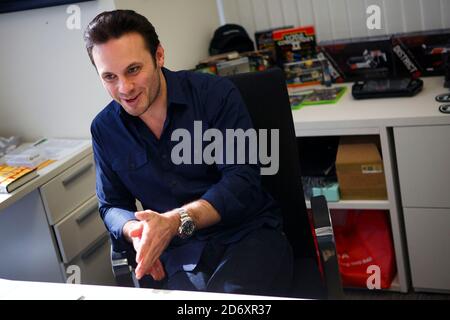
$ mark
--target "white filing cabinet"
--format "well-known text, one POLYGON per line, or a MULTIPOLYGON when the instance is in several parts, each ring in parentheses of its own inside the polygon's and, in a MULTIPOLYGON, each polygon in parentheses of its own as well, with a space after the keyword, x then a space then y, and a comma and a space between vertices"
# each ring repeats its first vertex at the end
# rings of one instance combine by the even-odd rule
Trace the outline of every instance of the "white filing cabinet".
POLYGON ((110 256, 110 244, 108 234, 98 211, 97 200, 95 194, 95 170, 92 153, 40 187, 40 192, 48 220, 54 231, 61 259, 65 270, 72 265, 79 266, 81 273, 81 283, 87 284, 115 285, 111 269, 110 256))
POLYGON ((450 291, 450 195, 449 191, 450 177, 450 126, 446 125, 433 126, 395 127, 394 133, 401 193, 404 210, 405 229, 413 287, 417 290, 428 291, 450 291))
POLYGON ((95 193, 95 169, 90 145, 80 153, 74 155, 64 163, 63 168, 49 169, 43 169, 43 174, 30 183, 38 184, 29 193, 4 209, 0 210, 0 252, 2 256, 0 267, 0 278, 37 281, 65 282, 72 272, 68 267, 75 265, 80 268, 80 279, 82 284, 116 285, 111 269, 109 236, 98 211, 95 193), (56 170, 58 174, 50 174, 56 170))

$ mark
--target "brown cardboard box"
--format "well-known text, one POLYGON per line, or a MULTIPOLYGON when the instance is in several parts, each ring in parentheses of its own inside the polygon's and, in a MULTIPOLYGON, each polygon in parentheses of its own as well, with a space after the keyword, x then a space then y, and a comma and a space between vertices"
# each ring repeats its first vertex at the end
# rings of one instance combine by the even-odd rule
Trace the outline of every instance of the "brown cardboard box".
POLYGON ((341 137, 338 148, 336 159, 336 171, 342 200, 383 200, 387 199, 387 195, 383 164, 381 156, 377 146, 379 142, 376 136, 355 137, 351 136, 349 137, 341 137))

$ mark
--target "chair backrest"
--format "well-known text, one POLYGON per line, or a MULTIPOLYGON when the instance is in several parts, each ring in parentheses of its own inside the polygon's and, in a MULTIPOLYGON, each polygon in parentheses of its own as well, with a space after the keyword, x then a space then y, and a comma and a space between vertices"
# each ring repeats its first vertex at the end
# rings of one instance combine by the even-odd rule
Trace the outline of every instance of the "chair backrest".
POLYGON ((281 207, 284 223, 284 231, 293 248, 295 258, 312 258, 316 257, 314 242, 308 217, 301 180, 300 165, 295 132, 290 103, 283 70, 275 68, 264 71, 239 74, 228 77, 238 88, 250 114, 255 129, 279 129, 279 171, 273 175, 262 175, 262 185, 272 195, 281 207))

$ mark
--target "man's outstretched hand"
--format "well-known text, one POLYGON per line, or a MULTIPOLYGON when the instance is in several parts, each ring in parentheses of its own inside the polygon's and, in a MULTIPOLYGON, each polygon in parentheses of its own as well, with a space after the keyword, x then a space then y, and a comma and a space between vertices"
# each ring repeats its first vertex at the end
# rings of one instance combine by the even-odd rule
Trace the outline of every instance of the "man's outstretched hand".
POLYGON ((168 212, 163 215, 151 210, 137 211, 134 216, 140 221, 133 224, 129 230, 129 235, 132 240, 136 253, 136 258, 137 266, 135 270, 137 279, 141 279, 145 274, 149 274, 156 280, 162 280, 165 276, 164 268, 159 258, 177 232, 180 221, 178 212, 168 212))
MULTIPOLYGON (((133 221, 133 223, 128 228, 128 232, 130 233, 132 232, 134 236, 132 238, 130 234, 130 238, 133 244, 135 250, 137 253, 139 246, 140 248, 140 242, 143 228, 143 224, 141 222, 133 221)), ((153 279, 159 281, 163 279, 164 279, 165 275, 164 269, 162 264, 160 260, 158 258, 155 263, 149 268, 145 274, 151 275, 153 279)))

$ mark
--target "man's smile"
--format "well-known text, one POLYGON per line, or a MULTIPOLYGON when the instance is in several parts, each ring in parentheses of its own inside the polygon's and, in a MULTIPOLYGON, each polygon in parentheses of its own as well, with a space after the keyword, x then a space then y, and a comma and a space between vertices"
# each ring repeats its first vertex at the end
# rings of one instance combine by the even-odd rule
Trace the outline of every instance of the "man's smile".
POLYGON ((140 93, 135 96, 135 97, 127 99, 128 98, 122 98, 124 97, 120 98, 128 104, 131 104, 137 101, 138 98, 140 97, 141 93, 140 93))

